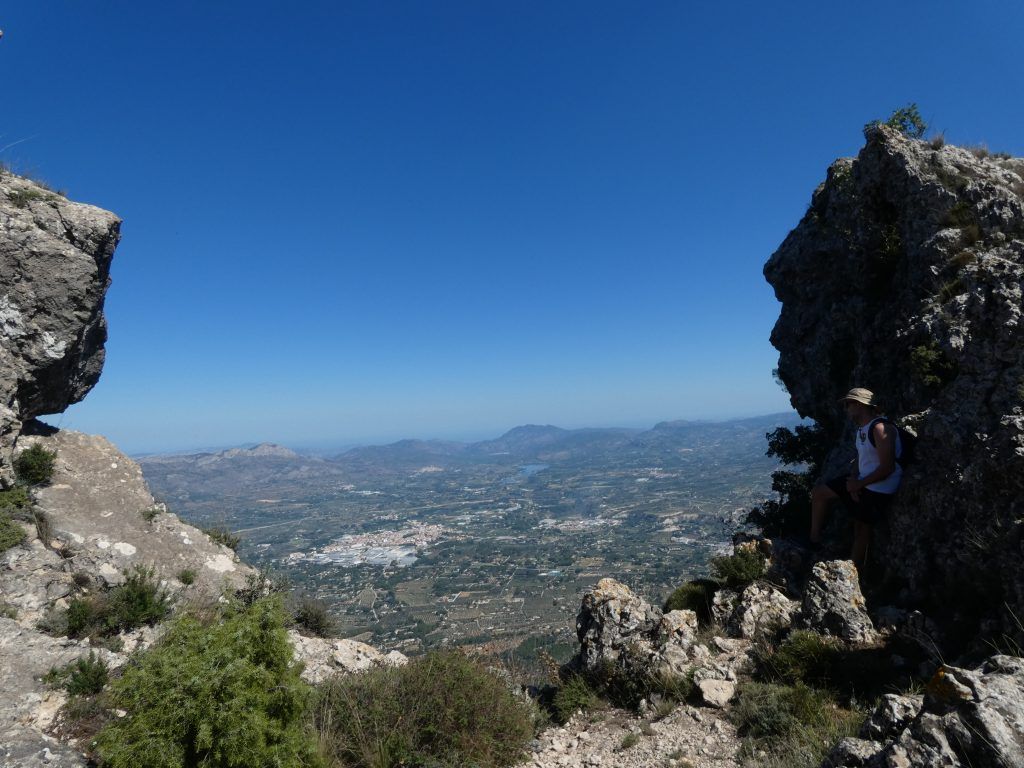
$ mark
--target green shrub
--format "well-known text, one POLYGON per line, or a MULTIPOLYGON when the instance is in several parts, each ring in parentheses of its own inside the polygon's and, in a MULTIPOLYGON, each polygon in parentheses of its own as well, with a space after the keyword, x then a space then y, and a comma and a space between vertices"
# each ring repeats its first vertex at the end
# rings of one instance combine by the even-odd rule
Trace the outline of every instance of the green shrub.
POLYGON ((685 701, 694 690, 693 669, 687 677, 674 677, 655 675, 649 671, 649 661, 642 649, 634 649, 631 645, 621 649, 617 662, 605 661, 595 670, 589 673, 587 681, 597 694, 617 707, 635 709, 641 701, 655 695, 676 701, 685 701))
POLYGON ((883 124, 898 131, 909 138, 920 139, 926 132, 928 127, 921 116, 916 103, 911 103, 906 106, 894 110, 886 121, 873 120, 864 126, 865 130, 879 124, 883 124))
POLYGON ((209 536, 214 543, 226 546, 235 552, 241 541, 241 537, 232 533, 224 524, 203 528, 202 532, 209 536))
POLYGON ((304 596, 298 600, 292 610, 292 616, 295 625, 313 636, 326 638, 334 635, 334 622, 329 613, 325 602, 308 596, 304 596))
POLYGON ((0 512, 0 552, 3 552, 23 542, 26 538, 26 534, 23 528, 6 514, 0 512))
POLYGON ((711 569, 714 576, 731 589, 741 590, 754 581, 762 577, 765 571, 765 559, 755 548, 739 550, 733 555, 714 557, 711 561, 711 569))
POLYGON ((299 676, 300 667, 292 664, 292 653, 285 628, 285 616, 279 599, 266 599, 227 616, 222 622, 205 625, 189 615, 178 618, 160 641, 125 670, 121 678, 113 683, 112 703, 128 712, 126 717, 110 722, 97 738, 97 750, 106 768, 181 768, 199 766, 210 768, 294 768, 317 765, 315 750, 303 723, 310 692, 299 676))
POLYGON ((180 571, 177 576, 178 579, 183 585, 188 586, 192 585, 195 581, 197 573, 192 569, 187 568, 180 571))
POLYGON ((855 735, 864 717, 863 713, 840 708, 829 694, 801 685, 790 686, 756 683, 744 683, 739 688, 737 700, 729 714, 743 740, 741 744, 741 756, 752 757, 759 751, 767 752, 767 759, 761 757, 757 764, 761 766, 776 766, 790 768, 810 768, 819 766, 833 745, 843 737, 855 735))
POLYGON ((639 743, 640 739, 638 734, 630 732, 624 735, 619 745, 619 750, 622 751, 629 749, 639 743))
POLYGON ((46 199, 46 195, 38 190, 29 188, 7 192, 7 199, 17 208, 25 208, 29 202, 46 199))
POLYGON ((154 506, 141 510, 140 514, 143 519, 148 522, 152 522, 157 516, 163 512, 162 508, 158 506, 154 506))
POLYGON ((32 502, 27 490, 24 486, 17 485, 9 489, 0 490, 0 512, 5 512, 14 514, 31 506, 32 502))
POLYGON ((802 683, 827 688, 839 677, 839 669, 843 656, 843 649, 833 640, 812 631, 797 630, 792 632, 779 646, 760 649, 757 655, 762 674, 769 679, 791 684, 802 683))
POLYGON ((929 343, 916 346, 910 349, 910 368, 917 380, 925 387, 931 389, 940 387, 952 380, 957 375, 958 367, 955 361, 950 360, 933 339, 929 343))
POLYGON ((84 598, 75 598, 70 601, 66 615, 68 637, 107 636, 124 631, 129 631, 146 624, 152 625, 163 619, 170 609, 170 596, 161 586, 153 570, 138 566, 125 573, 125 581, 108 592, 84 598))
POLYGON ((250 605, 259 600, 272 595, 286 593, 290 587, 288 577, 284 574, 277 573, 268 566, 263 566, 257 571, 251 571, 246 577, 245 584, 234 592, 234 598, 244 606, 250 605))
POLYGON ((663 607, 664 612, 675 610, 692 610, 697 614, 698 620, 703 625, 710 624, 712 617, 712 607, 714 596, 719 584, 713 580, 705 579, 696 579, 688 582, 677 588, 666 601, 663 607))
POLYGON ((108 682, 109 672, 107 665, 101 658, 96 656, 94 651, 90 651, 89 657, 80 657, 62 667, 54 667, 43 677, 43 681, 49 685, 56 687, 64 687, 72 696, 91 696, 99 693, 108 682))
POLYGON ((800 467, 798 471, 780 469, 772 474, 772 489, 779 498, 767 500, 747 514, 746 523, 758 526, 767 536, 788 535, 805 531, 810 517, 810 494, 815 478, 820 474, 821 464, 833 445, 825 429, 815 424, 811 425, 799 425, 792 429, 781 427, 766 435, 768 443, 767 455, 779 459, 784 465, 800 467))
POLYGON ((527 743, 533 734, 533 706, 513 693, 505 680, 457 651, 443 651, 413 659, 403 667, 380 669, 329 680, 320 690, 314 719, 324 753, 335 765, 359 768, 382 768, 401 765, 420 766, 456 765, 483 768, 511 765, 521 760, 527 743))
POLYGON ((18 612, 15 606, 3 601, 0 601, 0 617, 11 619, 16 619, 18 612))
POLYGON ((22 451, 14 460, 14 469, 19 481, 28 485, 39 485, 47 483, 51 480, 54 471, 56 452, 47 450, 41 445, 37 443, 22 451))
POLYGON ((576 711, 588 711, 597 707, 600 701, 597 695, 589 685, 584 677, 577 675, 572 675, 559 687, 552 700, 551 708, 555 719, 559 724, 565 724, 576 711))

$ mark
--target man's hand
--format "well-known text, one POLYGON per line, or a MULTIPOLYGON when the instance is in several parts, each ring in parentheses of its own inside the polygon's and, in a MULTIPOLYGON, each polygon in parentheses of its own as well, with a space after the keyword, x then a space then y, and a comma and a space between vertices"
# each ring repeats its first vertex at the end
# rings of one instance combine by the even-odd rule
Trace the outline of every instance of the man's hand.
POLYGON ((863 487, 862 482, 855 477, 851 476, 847 478, 846 488, 851 497, 856 501, 859 501, 860 492, 863 487))

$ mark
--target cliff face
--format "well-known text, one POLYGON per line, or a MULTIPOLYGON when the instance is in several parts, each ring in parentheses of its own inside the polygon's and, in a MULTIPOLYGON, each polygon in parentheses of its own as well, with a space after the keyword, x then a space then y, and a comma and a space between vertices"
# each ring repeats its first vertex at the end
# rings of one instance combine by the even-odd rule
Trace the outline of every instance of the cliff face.
POLYGON ((120 235, 120 221, 115 215, 94 207, 73 202, 30 181, 4 171, 0 173, 0 480, 10 480, 9 462, 13 441, 23 422, 41 414, 59 412, 83 398, 98 380, 103 365, 106 324, 102 311, 105 292, 109 283, 109 266, 120 235))
POLYGON ((909 469, 887 530, 880 530, 871 556, 906 602, 927 606, 957 645, 978 633, 994 638, 1021 629, 1015 617, 1024 618, 1024 417, 1024 327, 1022 323, 1022 288, 1024 284, 1024 159, 988 156, 983 152, 909 139, 886 127, 874 127, 857 159, 837 159, 813 196, 807 213, 765 265, 765 275, 783 306, 770 340, 780 353, 779 373, 798 412, 824 426, 838 441, 827 465, 832 472, 851 455, 836 399, 853 385, 874 389, 891 415, 901 417, 919 433, 918 459, 909 469))

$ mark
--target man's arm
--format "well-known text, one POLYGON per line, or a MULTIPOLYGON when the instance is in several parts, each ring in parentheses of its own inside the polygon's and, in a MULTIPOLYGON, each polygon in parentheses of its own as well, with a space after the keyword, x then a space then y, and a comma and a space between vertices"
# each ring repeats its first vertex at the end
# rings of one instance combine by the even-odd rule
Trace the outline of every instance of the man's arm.
POLYGON ((883 480, 893 473, 896 467, 895 447, 896 429, 893 425, 878 421, 872 428, 872 433, 876 449, 879 455, 880 462, 879 466, 865 477, 855 481, 855 485, 860 489, 883 480))

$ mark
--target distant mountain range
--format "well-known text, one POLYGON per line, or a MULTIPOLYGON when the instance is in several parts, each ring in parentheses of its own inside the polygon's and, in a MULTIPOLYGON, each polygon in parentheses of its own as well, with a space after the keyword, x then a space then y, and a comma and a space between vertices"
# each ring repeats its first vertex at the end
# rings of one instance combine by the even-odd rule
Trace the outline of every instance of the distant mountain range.
POLYGON ((407 439, 384 445, 356 447, 333 457, 307 455, 270 443, 212 452, 137 457, 148 479, 160 490, 177 496, 201 488, 204 493, 238 494, 240 485, 259 486, 290 481, 338 481, 370 476, 404 474, 434 465, 448 469, 484 465, 519 465, 537 463, 560 465, 604 467, 611 465, 687 465, 689 452, 700 451, 702 462, 717 459, 727 464, 733 457, 762 455, 766 445, 764 434, 778 426, 793 426, 801 420, 792 412, 718 422, 700 421, 664 421, 647 430, 622 428, 594 428, 566 429, 550 425, 520 425, 494 439, 468 443, 451 441, 407 439))

